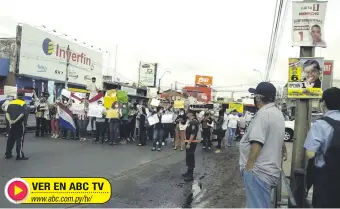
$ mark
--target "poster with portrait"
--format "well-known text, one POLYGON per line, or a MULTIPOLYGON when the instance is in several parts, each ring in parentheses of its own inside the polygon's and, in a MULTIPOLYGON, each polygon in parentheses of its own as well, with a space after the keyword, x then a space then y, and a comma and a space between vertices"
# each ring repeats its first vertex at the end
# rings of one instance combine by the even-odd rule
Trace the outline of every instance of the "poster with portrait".
POLYGON ((302 99, 317 98, 322 98, 322 82, 324 66, 324 58, 318 58, 312 57, 310 58, 289 58, 289 76, 287 88, 288 90, 288 98, 302 99))
POLYGON ((327 47, 326 43, 324 39, 325 35, 324 36, 325 17, 327 5, 327 1, 317 1, 313 2, 299 1, 294 1, 292 5, 292 45, 294 46, 327 47))

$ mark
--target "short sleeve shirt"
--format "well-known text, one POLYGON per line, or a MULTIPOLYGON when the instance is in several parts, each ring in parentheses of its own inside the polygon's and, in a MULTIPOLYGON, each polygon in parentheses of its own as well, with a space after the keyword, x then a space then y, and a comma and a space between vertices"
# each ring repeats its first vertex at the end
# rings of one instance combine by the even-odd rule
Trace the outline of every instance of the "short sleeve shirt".
POLYGON ((195 141, 198 133, 199 127, 199 123, 197 119, 192 119, 194 120, 190 121, 186 129, 186 137, 189 141, 191 135, 194 135, 195 137, 194 139, 195 141))
POLYGON ((261 179, 271 185, 275 185, 280 176, 282 159, 282 148, 284 141, 285 125, 284 118, 281 111, 276 107, 275 108, 274 102, 266 105, 259 110, 250 124, 247 131, 243 137, 240 142, 240 158, 239 162, 241 171, 245 168, 248 158, 250 151, 251 146, 251 142, 258 142, 263 144, 262 148, 253 168, 253 172, 261 179))

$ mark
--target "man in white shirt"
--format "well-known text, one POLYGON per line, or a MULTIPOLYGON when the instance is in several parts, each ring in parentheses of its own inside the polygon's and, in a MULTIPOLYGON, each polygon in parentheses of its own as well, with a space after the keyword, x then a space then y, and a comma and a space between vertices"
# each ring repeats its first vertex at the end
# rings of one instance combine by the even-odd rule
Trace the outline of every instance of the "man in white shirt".
POLYGON ((228 147, 232 146, 232 142, 235 135, 238 123, 240 120, 237 114, 237 112, 236 110, 232 110, 231 114, 229 114, 228 119, 228 147))
POLYGON ((90 93, 90 97, 89 97, 90 99, 98 94, 99 89, 98 88, 96 84, 96 78, 94 77, 92 77, 92 83, 91 83, 87 85, 87 89, 90 93))

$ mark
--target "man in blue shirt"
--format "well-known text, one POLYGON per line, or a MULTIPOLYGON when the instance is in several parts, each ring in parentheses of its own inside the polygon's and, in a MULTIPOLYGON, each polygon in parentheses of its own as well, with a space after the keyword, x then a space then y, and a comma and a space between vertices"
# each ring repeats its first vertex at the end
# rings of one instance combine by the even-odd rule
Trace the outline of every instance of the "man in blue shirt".
POLYGON ((336 134, 340 133, 340 89, 335 87, 325 90, 320 103, 320 107, 324 115, 324 117, 314 122, 307 136, 304 146, 306 149, 307 158, 311 159, 309 167, 307 171, 307 184, 313 185, 313 201, 312 203, 314 208, 325 208, 340 207, 340 204, 338 192, 340 182, 339 178, 340 170, 340 155, 336 153, 340 153, 339 139, 336 134), (335 164, 336 166, 330 169, 329 166, 335 164), (335 174, 335 178, 331 177, 335 174))

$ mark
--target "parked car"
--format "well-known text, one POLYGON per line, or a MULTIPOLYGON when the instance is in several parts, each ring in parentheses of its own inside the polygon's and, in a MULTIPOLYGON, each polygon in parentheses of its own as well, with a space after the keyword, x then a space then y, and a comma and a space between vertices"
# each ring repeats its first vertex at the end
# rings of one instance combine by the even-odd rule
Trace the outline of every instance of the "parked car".
POLYGON ((293 121, 285 121, 285 133, 284 140, 287 141, 291 141, 293 140, 294 132, 295 120, 291 120, 293 121))
MULTIPOLYGON (((287 141, 292 141, 294 136, 295 119, 290 121, 285 121, 285 133, 284 140, 287 141)), ((322 117, 323 114, 321 113, 312 113, 312 122, 313 122, 319 118, 322 117)))

